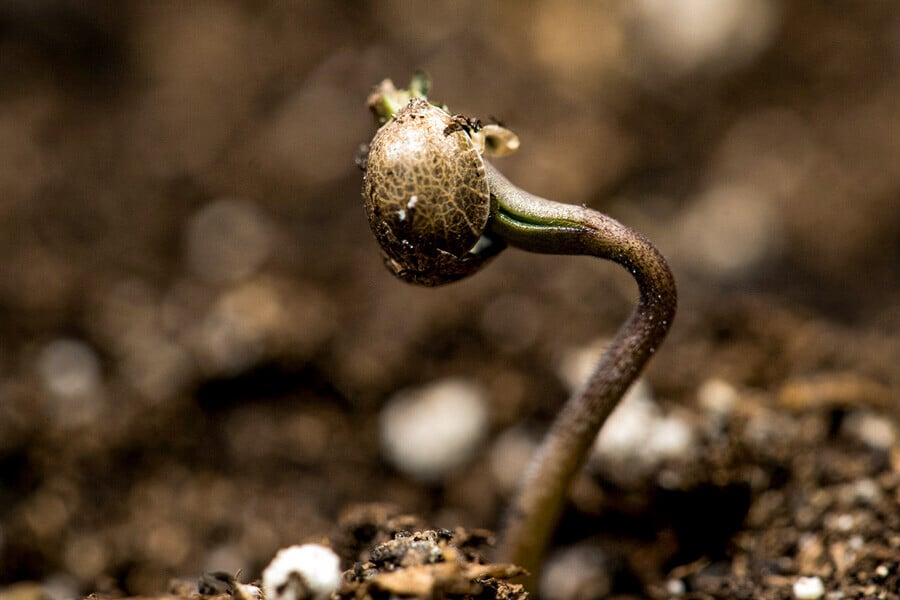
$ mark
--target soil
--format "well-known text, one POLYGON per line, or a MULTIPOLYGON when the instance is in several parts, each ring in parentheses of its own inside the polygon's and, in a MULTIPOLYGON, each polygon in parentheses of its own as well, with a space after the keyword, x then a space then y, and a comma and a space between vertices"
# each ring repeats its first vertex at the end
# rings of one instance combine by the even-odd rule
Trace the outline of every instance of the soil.
POLYGON ((354 155, 373 133, 365 95, 385 76, 403 85, 417 67, 431 73, 434 98, 467 115, 501 121, 520 135, 522 147, 496 165, 525 190, 610 213, 656 242, 675 270, 681 300, 674 328, 644 375, 643 400, 655 433, 639 448, 594 453, 575 483, 544 572, 544 598, 791 598, 820 581, 824 598, 900 598, 900 5, 893 2, 692 2, 695 20, 651 3, 438 3, 68 2, 50 0, 0 5, 0 521, 0 599, 196 595, 203 573, 238 573, 240 581, 255 581, 280 547, 307 542, 329 543, 345 561, 344 597, 522 598, 514 566, 495 563, 491 548, 517 463, 502 439, 529 448, 565 400, 573 362, 612 335, 634 305, 635 291, 627 272, 601 261, 506 251, 477 275, 439 290, 405 285, 384 270, 364 216, 354 155), (441 476, 415 479, 384 458, 378 420, 396 392, 459 377, 483 390, 487 435, 441 476), (407 540, 427 545, 436 561, 408 554, 407 540))

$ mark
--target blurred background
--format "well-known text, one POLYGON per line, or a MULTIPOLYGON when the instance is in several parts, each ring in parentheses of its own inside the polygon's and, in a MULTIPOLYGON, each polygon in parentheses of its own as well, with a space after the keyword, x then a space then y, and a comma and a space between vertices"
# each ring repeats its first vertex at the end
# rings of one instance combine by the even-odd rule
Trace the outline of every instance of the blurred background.
POLYGON ((67 0, 4 0, 0 13, 0 585, 33 580, 55 599, 93 591, 162 592, 170 578, 221 569, 254 578, 280 546, 328 536, 346 506, 384 500, 442 527, 495 527, 518 466, 591 357, 632 308, 636 293, 627 272, 601 261, 506 252, 476 276, 438 291, 405 285, 385 271, 366 222, 354 156, 375 130, 364 103, 371 87, 387 76, 401 86, 420 67, 433 77, 432 97, 457 112, 504 123, 521 137, 519 153, 495 162, 518 185, 537 194, 602 210, 647 235, 670 260, 680 287, 680 312, 669 341, 658 353, 644 383, 661 404, 677 407, 743 390, 803 400, 813 382, 826 380, 813 396, 897 398, 900 320, 900 7, 894 0, 849 3, 767 0, 458 2, 75 2, 67 0), (404 457, 422 455, 423 402, 463 431, 447 433, 445 453, 410 465, 404 457))

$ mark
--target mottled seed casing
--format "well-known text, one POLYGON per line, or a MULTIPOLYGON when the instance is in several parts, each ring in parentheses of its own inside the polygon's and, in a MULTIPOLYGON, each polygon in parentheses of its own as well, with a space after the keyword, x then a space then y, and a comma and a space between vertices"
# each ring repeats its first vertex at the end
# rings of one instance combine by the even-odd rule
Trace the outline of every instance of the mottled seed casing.
POLYGON ((477 270, 487 259, 488 255, 472 252, 486 228, 490 214, 490 196, 483 161, 464 126, 444 111, 420 98, 414 98, 378 131, 371 142, 366 165, 364 196, 369 222, 390 270, 404 280, 425 285, 436 285, 457 280, 477 270))

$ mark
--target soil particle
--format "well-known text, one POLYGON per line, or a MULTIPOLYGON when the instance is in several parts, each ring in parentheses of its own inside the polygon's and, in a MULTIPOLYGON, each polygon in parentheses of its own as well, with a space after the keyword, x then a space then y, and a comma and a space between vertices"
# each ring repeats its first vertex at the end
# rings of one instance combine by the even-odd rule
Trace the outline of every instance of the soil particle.
MULTIPOLYGON (((494 539, 488 531, 442 530, 398 531, 389 539, 361 552, 351 569, 345 572, 339 596, 348 600, 378 599, 387 595, 404 598, 523 599, 527 596, 521 586, 507 580, 525 573, 522 569, 512 565, 488 563, 479 551, 494 539)), ((383 505, 360 506, 342 520, 347 531, 342 539, 351 540, 356 547, 360 537, 377 539, 401 524, 415 522, 415 517, 402 515, 390 516, 393 512, 383 505)))

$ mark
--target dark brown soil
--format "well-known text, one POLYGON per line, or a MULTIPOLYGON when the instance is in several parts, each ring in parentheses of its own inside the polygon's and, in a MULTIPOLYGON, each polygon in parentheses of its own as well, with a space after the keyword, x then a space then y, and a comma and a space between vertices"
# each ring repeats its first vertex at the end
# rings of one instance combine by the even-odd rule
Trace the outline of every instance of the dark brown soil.
POLYGON ((530 444, 566 399, 569 358, 611 336, 632 307, 636 293, 627 272, 600 261, 505 252, 477 276, 438 290, 404 285, 384 269, 365 219, 354 155, 374 132, 364 102, 372 85, 387 76, 402 84, 417 67, 432 74, 434 98, 486 122, 493 117, 520 134, 522 149, 495 164, 528 191, 605 211, 647 235, 669 258, 679 284, 680 306, 674 329, 646 373, 645 399, 658 422, 688 433, 686 444, 650 458, 639 454, 596 455, 576 482, 546 569, 546 598, 792 598, 802 578, 820 578, 827 598, 900 598, 900 5, 890 0, 865 2, 694 1, 688 14, 657 3, 306 2, 43 2, 0 4, 0 598, 163 595, 178 582, 221 570, 254 581, 279 547, 311 541, 328 541, 346 561, 348 597, 426 594, 516 598, 509 567, 492 563, 490 541, 509 493, 501 438, 530 444), (462 467, 421 484, 383 459, 378 418, 396 391, 458 377, 485 390, 488 432, 462 467), (438 574, 456 587, 399 589, 365 568, 374 548, 399 534, 426 536, 448 558, 438 574))

